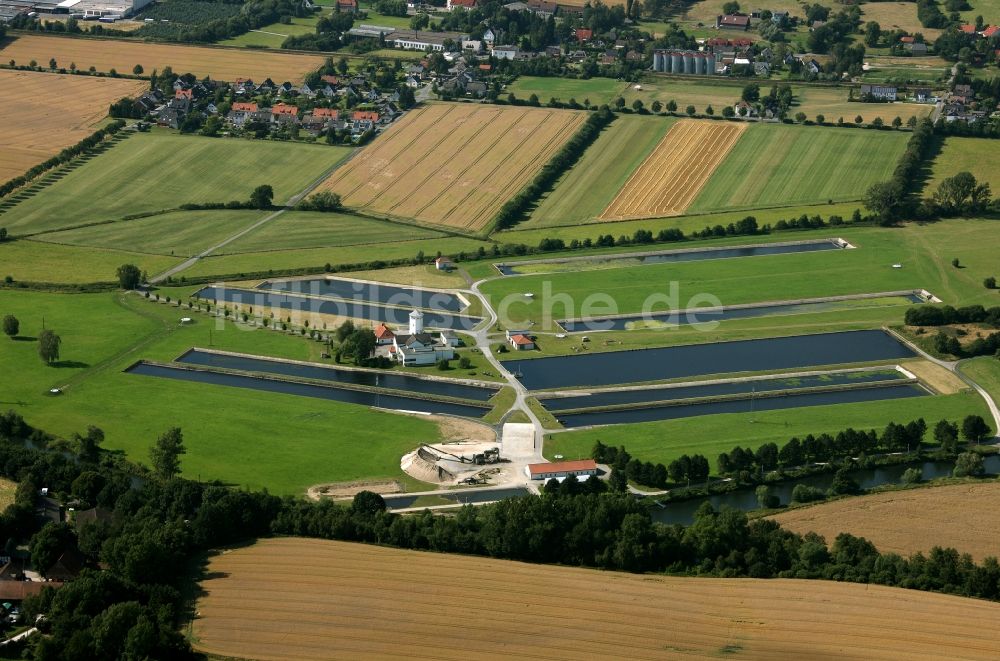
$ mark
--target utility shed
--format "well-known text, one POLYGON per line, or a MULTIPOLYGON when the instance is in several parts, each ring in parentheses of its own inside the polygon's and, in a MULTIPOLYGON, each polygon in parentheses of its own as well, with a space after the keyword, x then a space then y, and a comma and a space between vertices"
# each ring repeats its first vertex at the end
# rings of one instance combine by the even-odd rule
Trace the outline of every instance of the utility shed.
POLYGON ((560 479, 572 476, 579 480, 584 479, 592 475, 597 475, 598 468, 595 460, 583 460, 548 463, 531 464, 525 467, 525 471, 528 477, 533 480, 539 480, 560 479))

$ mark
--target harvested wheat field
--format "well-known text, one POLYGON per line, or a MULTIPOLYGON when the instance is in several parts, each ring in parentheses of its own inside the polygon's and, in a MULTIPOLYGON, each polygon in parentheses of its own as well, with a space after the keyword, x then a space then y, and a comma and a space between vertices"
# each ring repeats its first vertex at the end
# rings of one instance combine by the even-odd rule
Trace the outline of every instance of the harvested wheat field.
POLYGON ((672 127, 653 151, 631 176, 622 189, 600 217, 606 220, 672 216, 682 214, 692 202, 718 166, 736 143, 747 126, 742 123, 723 123, 707 120, 680 120, 672 127))
POLYGON ((435 659, 504 658, 566 659, 601 658, 665 659, 734 655, 752 659, 875 659, 1000 658, 1000 640, 986 623, 999 621, 1000 604, 882 586, 798 580, 706 579, 638 575, 402 550, 333 541, 285 538, 263 540, 252 546, 224 553, 211 559, 192 630, 194 647, 205 653, 228 657, 283 660, 381 658, 435 659))
POLYGON ((483 105, 431 104, 409 113, 359 154, 332 174, 320 187, 340 194, 345 206, 384 216, 476 231, 485 228, 502 206, 528 183, 584 121, 584 113, 564 110, 483 105))
POLYGON ((55 58, 59 67, 68 67, 73 62, 78 69, 86 70, 93 66, 100 72, 107 72, 113 68, 122 73, 131 73, 136 64, 142 65, 146 75, 170 65, 175 73, 191 73, 200 78, 208 76, 215 80, 232 81, 240 77, 261 80, 269 77, 276 81, 301 82, 306 74, 319 68, 325 59, 320 56, 243 49, 160 44, 131 41, 27 35, 14 38, 0 50, 0 61, 15 60, 17 64, 28 64, 31 59, 47 64, 51 58, 55 58))
POLYGON ((1000 557, 1000 537, 996 534, 1000 526, 1000 481, 948 485, 882 493, 845 499, 793 510, 770 517, 787 529, 800 533, 813 531, 832 541, 841 531, 868 538, 880 551, 897 553, 904 556, 917 552, 926 552, 935 546, 956 548, 960 553, 969 553, 978 563, 988 556, 1000 557))
POLYGON ((76 143, 94 131, 98 122, 106 117, 110 103, 123 97, 137 95, 148 86, 144 81, 116 79, 22 71, 0 70, 0 89, 4 90, 4 100, 0 107, 0 182, 6 181, 55 155, 64 148, 76 143))

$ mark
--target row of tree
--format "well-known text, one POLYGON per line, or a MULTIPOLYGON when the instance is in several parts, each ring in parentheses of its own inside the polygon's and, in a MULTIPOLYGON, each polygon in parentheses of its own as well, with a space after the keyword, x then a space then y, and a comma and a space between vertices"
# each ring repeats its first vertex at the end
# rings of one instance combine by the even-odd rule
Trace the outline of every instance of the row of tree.
POLYGON ((907 210, 912 211, 914 206, 910 193, 910 189, 914 182, 919 180, 919 172, 926 162, 928 154, 933 142, 934 126, 930 119, 924 118, 917 123, 890 180, 873 184, 864 194, 864 205, 870 210, 886 225, 892 224, 907 210))
POLYGON ((907 309, 904 317, 906 325, 917 326, 939 326, 953 324, 986 324, 1000 329, 1000 306, 995 306, 988 309, 978 304, 958 308, 948 305, 935 306, 929 305, 915 306, 907 309))

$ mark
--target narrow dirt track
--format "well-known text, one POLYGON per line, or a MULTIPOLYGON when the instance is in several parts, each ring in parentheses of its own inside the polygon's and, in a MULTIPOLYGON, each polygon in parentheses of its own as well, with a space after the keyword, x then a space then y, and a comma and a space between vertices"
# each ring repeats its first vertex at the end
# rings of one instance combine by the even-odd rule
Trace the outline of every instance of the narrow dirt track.
POLYGON ((440 659, 497 658, 570 659, 595 658, 664 659, 729 655, 758 659, 882 659, 1000 659, 1000 643, 988 623, 1000 621, 1000 604, 901 589, 822 581, 681 578, 619 573, 401 550, 333 541, 281 538, 218 555, 211 560, 193 627, 195 646, 205 653, 260 660, 378 658, 440 659))
POLYGON ((653 151, 630 177, 620 192, 599 217, 606 220, 668 216, 683 213, 694 200, 745 130, 747 124, 723 123, 705 120, 680 120, 671 128, 653 151))

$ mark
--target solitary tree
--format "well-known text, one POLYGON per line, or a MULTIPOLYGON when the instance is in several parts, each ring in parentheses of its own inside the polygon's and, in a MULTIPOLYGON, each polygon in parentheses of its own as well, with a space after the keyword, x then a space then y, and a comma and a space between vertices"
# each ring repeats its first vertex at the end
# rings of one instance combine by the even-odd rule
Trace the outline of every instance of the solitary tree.
POLYGON ((967 452, 958 456, 953 472, 953 477, 977 477, 982 476, 985 472, 984 462, 982 456, 974 452, 967 452))
POLYGON ((958 425, 947 420, 943 419, 936 424, 934 431, 934 437, 937 442, 940 443, 943 450, 949 452, 954 452, 958 437, 958 425))
POLYGON ((44 575, 47 570, 52 567, 63 553, 76 547, 76 536, 69 524, 49 522, 37 533, 32 537, 30 546, 31 560, 33 566, 44 575))
POLYGON ((688 105, 685 110, 686 114, 689 116, 694 116, 696 112, 696 109, 694 105, 688 105))
POLYGON ((654 100, 651 105, 652 112, 658 114, 663 110, 663 104, 658 100, 654 100))
POLYGON ((103 431, 97 427, 92 425, 88 427, 86 435, 81 435, 77 434, 75 439, 77 447, 77 453, 80 460, 93 463, 97 461, 99 453, 99 448, 105 437, 103 431))
POLYGON ((125 290, 133 290, 137 288, 141 282, 142 274, 141 270, 135 264, 124 264, 117 269, 117 275, 121 288, 125 290))
POLYGON ((141 64, 136 64, 134 68, 133 69, 133 74, 138 76, 143 74, 144 70, 141 64))
POLYGON ((19 321, 13 314, 8 314, 3 317, 2 325, 4 334, 13 339, 19 334, 19 321))
POLYGON ((39 334, 38 341, 38 349, 39 355, 45 363, 50 364, 59 359, 61 339, 57 334, 50 330, 45 329, 39 334))
POLYGON ((186 454, 181 429, 176 427, 170 429, 158 438, 150 453, 150 457, 155 471, 161 478, 168 479, 180 473, 180 455, 186 454))
POLYGON ((667 102, 666 108, 668 112, 672 113, 676 111, 678 106, 677 105, 675 101, 671 99, 667 102))
POLYGON ((969 415, 963 420, 962 429, 962 434, 965 439, 969 441, 978 443, 991 432, 990 428, 981 416, 977 415, 969 415))
POLYGON ((384 498, 379 494, 365 490, 357 493, 353 499, 351 508, 353 512, 370 515, 374 515, 380 512, 385 511, 386 505, 384 498))
POLYGON ((985 278, 983 283, 985 288, 990 289, 997 289, 997 281, 995 277, 991 276, 986 278, 985 278))
POLYGON ((266 209, 271 206, 274 194, 272 186, 264 184, 256 187, 251 194, 250 199, 250 204, 255 208, 262 209, 266 209))
POLYGON ((52 69, 56 69, 57 67, 57 62, 55 58, 51 58, 49 62, 49 68, 52 69))

